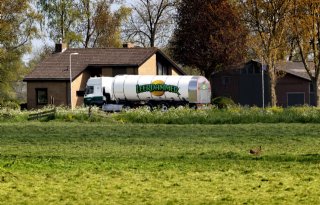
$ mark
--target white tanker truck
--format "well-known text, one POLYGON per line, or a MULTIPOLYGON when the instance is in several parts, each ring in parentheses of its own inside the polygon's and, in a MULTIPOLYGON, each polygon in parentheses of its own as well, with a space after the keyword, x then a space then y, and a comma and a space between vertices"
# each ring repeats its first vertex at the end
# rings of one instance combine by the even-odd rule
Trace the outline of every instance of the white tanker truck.
POLYGON ((159 107, 164 110, 165 110, 172 106, 188 105, 192 107, 211 103, 211 87, 209 82, 205 77, 199 76, 180 76, 158 75, 118 75, 114 77, 91 77, 87 82, 84 98, 84 102, 85 106, 92 105, 102 106, 103 111, 119 111, 124 108, 132 108, 140 106, 148 106, 151 110, 155 107, 159 107))

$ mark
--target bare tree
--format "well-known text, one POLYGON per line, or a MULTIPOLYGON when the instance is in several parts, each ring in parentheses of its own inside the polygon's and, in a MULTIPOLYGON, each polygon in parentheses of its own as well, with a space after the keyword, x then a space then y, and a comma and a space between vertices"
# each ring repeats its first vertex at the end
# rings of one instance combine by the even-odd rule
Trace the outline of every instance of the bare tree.
POLYGON ((124 27, 124 38, 128 41, 133 42, 144 47, 148 47, 161 46, 166 45, 172 34, 174 25, 174 16, 176 12, 176 4, 177 0, 139 0, 136 4, 132 5, 132 14, 127 21, 124 27))

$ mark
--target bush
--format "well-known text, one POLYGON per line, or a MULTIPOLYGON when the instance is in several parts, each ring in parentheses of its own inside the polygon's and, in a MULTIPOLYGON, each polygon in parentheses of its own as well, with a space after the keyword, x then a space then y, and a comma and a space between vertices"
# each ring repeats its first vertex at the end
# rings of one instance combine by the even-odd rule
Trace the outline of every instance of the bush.
MULTIPOLYGON (((306 106, 285 108, 279 107, 268 107, 264 109, 257 107, 243 107, 235 105, 223 109, 219 109, 216 107, 212 107, 204 109, 193 109, 185 107, 171 108, 166 112, 156 109, 152 111, 144 108, 132 109, 118 113, 107 114, 96 107, 91 108, 91 113, 89 116, 88 108, 83 107, 77 108, 72 111, 68 108, 64 107, 56 107, 56 114, 54 118, 40 119, 37 121, 48 121, 52 120, 56 121, 73 122, 103 122, 112 123, 116 122, 121 123, 143 123, 166 124, 229 124, 262 123, 320 123, 320 108, 316 107, 310 107, 306 106)), ((47 107, 40 110, 22 111, 17 109, 3 108, 0 109, 0 122, 24 122, 28 121, 28 116, 31 114, 53 109, 53 107, 47 107)))
POLYGON ((17 110, 15 109, 20 109, 20 107, 19 103, 13 100, 7 100, 3 101, 0 101, 0 109, 6 108, 8 109, 12 109, 17 110))
POLYGON ((182 107, 176 108, 171 108, 166 112, 162 112, 159 110, 150 111, 142 108, 138 109, 133 109, 113 115, 115 120, 125 123, 125 122, 136 123, 173 124, 236 124, 259 123, 320 123, 320 108, 307 106, 301 107, 284 108, 280 107, 268 107, 264 109, 256 107, 243 107, 235 105, 224 109, 213 108, 201 109, 196 110, 182 107))
POLYGON ((230 98, 225 97, 221 96, 222 97, 217 97, 212 100, 212 104, 216 106, 217 108, 222 109, 228 108, 232 106, 235 106, 236 105, 232 99, 230 98))
POLYGON ((0 111, 0 122, 22 122, 27 121, 28 115, 30 113, 24 112, 19 111, 21 110, 15 109, 1 108, 0 111))

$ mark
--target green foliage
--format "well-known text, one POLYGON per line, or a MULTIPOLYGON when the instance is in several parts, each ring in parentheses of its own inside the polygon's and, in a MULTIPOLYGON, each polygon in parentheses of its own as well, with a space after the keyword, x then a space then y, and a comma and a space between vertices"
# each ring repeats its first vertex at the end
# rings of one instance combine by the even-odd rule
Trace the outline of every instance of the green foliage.
POLYGON ((6 204, 67 204, 156 204, 296 204, 319 204, 319 186, 320 171, 319 166, 320 127, 315 124, 282 124, 218 125, 163 125, 141 124, 79 123, 51 122, 45 123, 30 122, 26 123, 0 123, 0 139, 1 143, 0 158, 0 200, 6 204), (252 156, 247 151, 261 145, 263 151, 260 157, 252 156))
POLYGON ((114 1, 94 0, 84 0, 80 1, 66 0, 57 1, 53 2, 48 0, 40 0, 37 4, 38 8, 44 15, 44 19, 43 24, 50 33, 50 38, 56 42, 61 41, 71 46, 81 46, 86 48, 97 47, 120 47, 121 43, 120 36, 120 29, 122 21, 126 18, 130 11, 128 8, 122 6, 117 11, 111 11, 111 5, 114 1))
MULTIPOLYGON (((72 111, 68 108, 62 107, 57 107, 55 118, 49 120, 68 122, 105 122, 112 123, 116 122, 121 123, 141 123, 164 124, 241 124, 264 123, 320 123, 320 108, 314 107, 292 107, 288 108, 274 107, 268 107, 264 109, 256 107, 251 107, 229 106, 224 109, 219 109, 215 107, 203 107, 198 109, 186 108, 185 107, 171 108, 168 111, 164 112, 159 109, 151 111, 145 108, 133 109, 128 110, 118 113, 107 113, 102 111, 96 107, 92 108, 91 113, 89 113, 89 107, 78 107, 72 111)), ((40 110, 22 111, 13 109, 18 105, 13 102, 9 102, 8 106, 4 107, 0 107, 0 122, 12 121, 21 122, 27 121, 27 116, 31 114, 51 110, 54 108, 50 107, 46 107, 40 110)))
POLYGON ((292 107, 288 108, 274 107, 268 107, 264 109, 255 107, 248 107, 232 106, 225 109, 219 109, 214 107, 205 109, 201 109, 195 110, 181 107, 179 108, 170 108, 166 113, 158 110, 151 112, 145 109, 139 109, 126 111, 114 116, 115 119, 122 122, 145 123, 182 124, 228 124, 259 123, 281 123, 279 122, 288 123, 320 123, 320 108, 314 107, 292 107))
POLYGON ((69 108, 65 107, 57 107, 56 110, 57 111, 54 120, 58 121, 73 122, 105 122, 112 121, 108 115, 104 112, 99 109, 98 107, 94 107, 91 109, 91 113, 89 115, 89 108, 87 107, 79 107, 75 109, 72 112, 69 108))
POLYGON ((20 111, 19 109, 11 109, 6 107, 2 107, 1 105, 0 110, 0 123, 7 122, 26 122, 28 117, 29 113, 20 111))
POLYGON ((57 42, 61 41, 69 44, 75 42, 80 42, 80 35, 74 30, 76 22, 81 16, 79 11, 75 5, 75 2, 72 0, 64 0, 53 2, 49 0, 41 0, 37 2, 38 9, 43 13, 44 17, 42 24, 44 25, 48 25, 48 30, 50 34, 50 38, 57 42))
MULTIPOLYGON (((82 38, 89 41, 85 43, 89 47, 99 47, 103 48, 110 47, 122 47, 122 42, 120 34, 121 32, 121 27, 122 23, 127 17, 131 11, 129 8, 122 6, 117 10, 113 12, 110 10, 111 5, 106 4, 102 1, 97 4, 97 5, 91 15, 93 16, 92 23, 94 25, 89 25, 92 26, 91 31, 92 35, 87 38, 82 38)), ((81 25, 85 28, 84 31, 87 31, 88 26, 86 22, 89 21, 85 21, 79 25, 81 25)))
POLYGON ((19 103, 13 100, 1 100, 0 98, 0 109, 11 109, 15 110, 20 109, 20 107, 19 103))
POLYGON ((220 109, 226 108, 237 105, 234 102, 231 98, 223 97, 217 97, 212 100, 212 104, 216 106, 216 107, 220 109))
POLYGON ((15 93, 13 88, 16 82, 21 79, 24 74, 24 66, 21 60, 23 54, 29 51, 28 42, 29 44, 31 39, 37 36, 37 29, 34 23, 41 17, 31 8, 29 0, 22 0, 16 1, 2 0, 0 4, 0 66, 0 100, 6 100, 10 99, 15 98, 15 93))

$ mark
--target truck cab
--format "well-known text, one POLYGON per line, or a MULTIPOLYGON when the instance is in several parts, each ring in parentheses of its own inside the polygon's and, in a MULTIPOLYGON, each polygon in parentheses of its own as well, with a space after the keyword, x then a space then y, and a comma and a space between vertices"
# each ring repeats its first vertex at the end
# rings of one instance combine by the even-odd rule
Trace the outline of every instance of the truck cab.
POLYGON ((98 77, 93 77, 88 79, 85 91, 84 99, 84 103, 86 106, 91 105, 101 106, 107 102, 108 101, 110 101, 111 95, 111 88, 113 80, 113 78, 111 77, 102 77, 104 78, 98 77))

